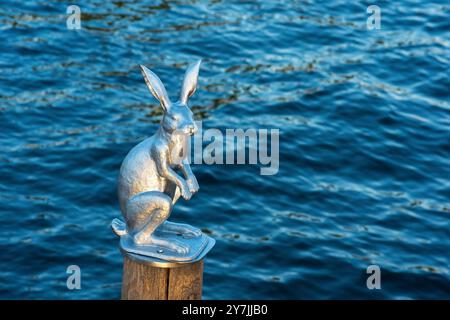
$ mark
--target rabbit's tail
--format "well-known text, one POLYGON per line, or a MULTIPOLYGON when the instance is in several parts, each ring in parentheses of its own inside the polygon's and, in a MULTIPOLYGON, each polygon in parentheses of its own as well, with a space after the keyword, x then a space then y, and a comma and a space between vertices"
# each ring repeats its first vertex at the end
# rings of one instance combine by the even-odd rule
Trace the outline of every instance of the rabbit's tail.
POLYGON ((126 223, 121 220, 116 218, 114 219, 113 219, 111 223, 111 227, 116 235, 121 236, 126 235, 127 233, 126 223))

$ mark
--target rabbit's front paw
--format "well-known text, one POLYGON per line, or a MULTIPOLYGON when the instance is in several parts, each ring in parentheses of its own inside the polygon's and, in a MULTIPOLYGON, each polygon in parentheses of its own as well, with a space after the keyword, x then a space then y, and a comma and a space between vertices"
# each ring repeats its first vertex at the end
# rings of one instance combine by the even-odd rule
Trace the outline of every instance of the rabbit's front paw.
POLYGON ((199 190, 199 186, 197 181, 195 177, 193 179, 189 179, 187 180, 187 184, 191 193, 195 193, 199 190))
POLYGON ((188 189, 190 189, 187 184, 183 184, 181 190, 181 197, 182 195, 183 199, 188 200, 192 197, 192 194, 190 190, 188 189))

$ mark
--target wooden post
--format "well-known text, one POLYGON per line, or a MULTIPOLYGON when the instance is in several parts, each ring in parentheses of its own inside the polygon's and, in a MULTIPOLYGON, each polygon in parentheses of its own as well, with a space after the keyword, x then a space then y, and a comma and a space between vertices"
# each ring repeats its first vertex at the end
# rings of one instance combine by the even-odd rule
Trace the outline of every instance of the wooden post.
POLYGON ((122 300, 200 300, 202 295, 203 263, 203 259, 196 262, 181 264, 161 264, 160 266, 141 260, 129 256, 125 254, 124 259, 123 279, 122 288, 122 300))

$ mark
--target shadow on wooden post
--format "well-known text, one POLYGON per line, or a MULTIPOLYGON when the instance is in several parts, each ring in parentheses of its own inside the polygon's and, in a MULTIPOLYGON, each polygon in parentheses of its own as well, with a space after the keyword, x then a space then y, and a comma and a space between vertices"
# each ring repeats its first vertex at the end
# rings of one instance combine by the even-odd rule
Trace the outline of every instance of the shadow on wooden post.
POLYGON ((203 266, 203 260, 195 262, 178 265, 171 267, 158 267, 143 261, 139 261, 130 258, 124 254, 124 264, 121 300, 200 300, 202 296, 203 266))

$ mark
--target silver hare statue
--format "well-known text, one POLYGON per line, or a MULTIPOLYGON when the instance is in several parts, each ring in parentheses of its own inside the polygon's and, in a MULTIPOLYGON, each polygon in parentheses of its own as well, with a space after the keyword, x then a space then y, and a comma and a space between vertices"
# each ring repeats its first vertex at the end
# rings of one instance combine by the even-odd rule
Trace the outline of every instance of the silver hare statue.
POLYGON ((170 101, 164 86, 158 76, 142 64, 140 68, 148 88, 155 98, 159 101, 164 112, 160 126, 154 135, 146 139, 137 145, 128 153, 121 166, 118 181, 118 194, 121 211, 125 221, 114 219, 111 225, 114 232, 121 237, 121 249, 128 253, 170 261, 193 261, 210 249, 214 244, 214 240, 202 233, 200 229, 187 225, 167 221, 176 202, 181 195, 187 201, 199 190, 198 182, 191 169, 187 157, 186 149, 188 137, 196 133, 198 129, 194 121, 193 114, 188 105, 188 100, 196 90, 199 69, 201 61, 199 60, 188 67, 184 79, 179 100, 175 102, 170 101))

